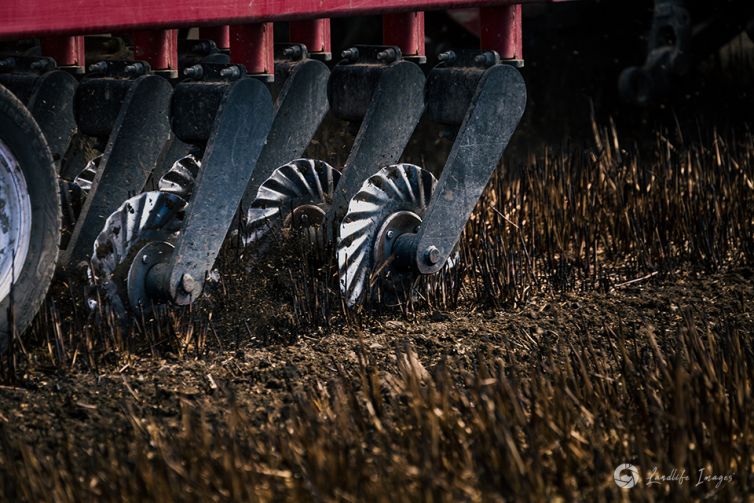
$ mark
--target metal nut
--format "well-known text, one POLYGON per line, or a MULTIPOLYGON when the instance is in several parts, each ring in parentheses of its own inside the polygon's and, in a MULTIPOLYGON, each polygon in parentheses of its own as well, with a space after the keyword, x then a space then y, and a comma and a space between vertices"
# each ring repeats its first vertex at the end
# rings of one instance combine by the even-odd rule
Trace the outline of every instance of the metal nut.
POLYGON ((201 79, 204 73, 202 65, 195 65, 190 67, 185 68, 184 72, 183 72, 186 77, 196 80, 201 79))
POLYGON ((124 70, 126 74, 132 77, 137 77, 142 75, 146 73, 147 67, 143 63, 139 62, 134 63, 129 65, 124 70))
POLYGON ((490 67, 494 65, 500 61, 500 57, 496 52, 492 51, 488 51, 478 55, 474 58, 474 62, 481 65, 486 67, 490 67))
POLYGON ((354 61, 358 60, 359 56, 359 51, 357 48, 353 47, 342 51, 341 56, 342 58, 350 61, 354 61))
POLYGON ((448 63, 448 64, 452 63, 456 60, 457 56, 455 52, 453 51, 448 51, 439 54, 437 59, 439 60, 437 61, 448 63))
POLYGON ((16 65, 16 61, 13 57, 9 57, 4 59, 0 60, 0 69, 13 69, 16 65))
POLYGON ((93 64, 89 66, 88 70, 92 73, 103 73, 107 71, 108 67, 108 65, 106 61, 100 61, 98 62, 93 64))
POLYGON ((222 77, 231 80, 237 79, 241 77, 241 69, 237 66, 231 66, 221 70, 219 74, 222 77))
POLYGON ((387 64, 394 62, 397 59, 398 55, 397 51, 393 48, 388 48, 379 52, 377 55, 377 59, 387 64))
POLYGON ((287 58, 293 60, 297 60, 302 58, 304 54, 304 51, 301 45, 294 45, 289 47, 288 47, 283 50, 283 55, 287 58))
POLYGON ((433 265, 438 263, 440 259, 440 250, 432 245, 426 248, 425 255, 428 262, 433 265))
POLYGON ((192 294, 196 286, 196 281, 189 273, 184 273, 181 278, 181 287, 185 293, 192 294))

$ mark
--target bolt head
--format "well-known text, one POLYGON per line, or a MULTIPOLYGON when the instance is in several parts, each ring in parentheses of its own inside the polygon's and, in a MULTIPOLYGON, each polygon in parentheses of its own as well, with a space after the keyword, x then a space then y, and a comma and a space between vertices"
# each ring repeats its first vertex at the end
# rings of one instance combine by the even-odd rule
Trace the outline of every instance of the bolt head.
POLYGON ((100 61, 89 66, 89 72, 96 73, 104 72, 107 70, 108 66, 106 62, 104 61, 100 61))
POLYGON ((147 254, 144 254, 141 259, 143 264, 146 264, 148 262, 149 258, 147 254))
POLYGON ((397 54, 394 48, 390 48, 380 51, 377 55, 377 59, 387 64, 394 62, 397 58, 397 54))
POLYGON ((425 252, 425 255, 429 263, 433 265, 438 263, 440 259, 440 252, 438 248, 432 245, 428 247, 425 252))
POLYGON ((237 66, 231 66, 221 70, 219 73, 221 77, 229 79, 238 79, 241 75, 241 69, 237 66))
POLYGON ((341 52, 341 57, 348 60, 353 60, 351 61, 358 59, 359 55, 359 53, 358 49, 354 47, 355 48, 350 48, 345 50, 341 52))
POLYGON ((184 75, 189 78, 194 79, 198 79, 202 77, 203 73, 203 67, 200 65, 195 65, 190 67, 189 67, 184 70, 184 75))
POLYGON ((181 278, 181 287, 185 292, 189 294, 193 292, 196 286, 196 281, 189 273, 184 273, 181 278))
POLYGON ((387 238, 392 240, 395 235, 395 231, 393 230, 389 230, 386 235, 387 238))
POLYGON ((438 60, 442 62, 451 63, 455 61, 456 57, 456 55, 454 51, 448 51, 442 53, 438 55, 438 60))

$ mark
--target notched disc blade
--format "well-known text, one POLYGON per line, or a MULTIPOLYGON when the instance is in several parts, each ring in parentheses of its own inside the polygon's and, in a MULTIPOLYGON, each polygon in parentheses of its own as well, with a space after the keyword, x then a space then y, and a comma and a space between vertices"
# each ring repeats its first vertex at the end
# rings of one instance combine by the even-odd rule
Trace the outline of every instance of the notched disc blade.
POLYGON ((334 191, 341 173, 324 161, 309 159, 297 159, 278 168, 259 188, 256 198, 246 214, 246 219, 241 233, 244 246, 257 245, 275 230, 281 228, 292 213, 298 208, 305 206, 318 207, 324 211, 331 203, 334 191))
POLYGON ((127 200, 108 218, 103 229, 95 240, 89 274, 91 284, 100 287, 119 316, 125 315, 125 303, 127 296, 124 283, 133 253, 146 243, 152 241, 172 242, 180 230, 186 205, 185 200, 179 196, 159 191, 144 192, 127 200))
POLYGON ((189 154, 177 160, 168 172, 163 175, 159 181, 158 186, 160 191, 178 195, 187 201, 190 199, 193 188, 201 166, 201 162, 195 155, 189 154))
POLYGON ((351 200, 346 214, 340 226, 337 247, 337 257, 341 292, 349 306, 353 306, 362 299, 366 291, 371 275, 380 264, 375 264, 374 251, 380 228, 390 215, 399 212, 412 212, 420 218, 424 216, 436 183, 435 177, 429 172, 415 165, 403 163, 386 167, 365 181, 358 193, 351 200))

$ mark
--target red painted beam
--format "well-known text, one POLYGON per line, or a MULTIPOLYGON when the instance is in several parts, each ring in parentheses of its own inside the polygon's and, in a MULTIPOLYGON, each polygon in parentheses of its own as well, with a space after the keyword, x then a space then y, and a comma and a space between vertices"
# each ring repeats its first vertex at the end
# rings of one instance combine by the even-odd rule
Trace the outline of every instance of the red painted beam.
POLYGON ((331 53, 330 24, 330 19, 325 19, 303 20, 291 21, 289 25, 289 38, 290 42, 304 44, 310 53, 331 53))
POLYGON ((386 14, 382 18, 383 26, 383 43, 386 45, 398 46, 404 56, 425 56, 424 12, 409 12, 408 13, 386 14))
POLYGON ((41 39, 41 48, 43 56, 53 57, 59 67, 85 67, 85 44, 83 36, 55 36, 41 39))
POLYGON ((223 25, 219 26, 207 26, 200 28, 200 38, 214 41, 218 48, 225 50, 230 48, 230 27, 227 25, 223 25))
POLYGON ((148 62, 152 70, 164 71, 163 70, 177 71, 178 65, 177 30, 153 30, 133 32, 131 35, 134 47, 134 56, 136 60, 142 60, 148 62))
POLYGON ((235 24, 313 18, 323 18, 394 12, 420 11, 520 3, 544 2, 548 0, 296 0, 171 0, 1 0, 0 5, 0 38, 18 38, 57 34, 80 34, 154 28, 173 28, 202 25, 235 24))
POLYGON ((486 8, 480 9, 480 46, 482 50, 492 50, 497 51, 502 59, 511 60, 523 60, 522 43, 522 12, 521 5, 486 8))
POLYGON ((237 64, 243 64, 248 74, 263 74, 274 75, 274 40, 272 23, 255 23, 255 24, 231 26, 230 33, 230 52, 231 62, 237 64))

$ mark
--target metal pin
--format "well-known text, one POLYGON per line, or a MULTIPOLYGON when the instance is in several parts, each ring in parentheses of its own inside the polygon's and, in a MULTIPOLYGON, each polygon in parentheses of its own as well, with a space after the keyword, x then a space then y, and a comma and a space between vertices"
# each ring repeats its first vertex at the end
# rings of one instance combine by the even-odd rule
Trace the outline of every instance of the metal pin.
POLYGON ((341 57, 350 61, 354 61, 358 60, 359 56, 359 51, 357 48, 353 47, 345 50, 341 52, 341 57))
POLYGON ((377 59, 387 64, 394 62, 397 59, 398 55, 394 48, 388 48, 379 52, 377 55, 377 59))
POLYGON ((125 70, 124 70, 126 74, 132 77, 137 77, 142 75, 146 73, 147 68, 143 63, 139 62, 135 62, 126 66, 125 70))
POLYGON ((441 53, 437 56, 438 61, 450 64, 454 62, 456 60, 457 56, 455 52, 453 51, 448 51, 441 53))
POLYGON ((98 62, 93 64, 89 66, 88 70, 92 73, 103 73, 107 71, 108 67, 108 65, 106 61, 100 61, 98 62))
POLYGON ((241 69, 237 66, 231 66, 221 70, 219 73, 220 76, 229 80, 234 80, 240 78, 241 74, 241 69))
POLYGON ((195 65, 190 67, 185 68, 183 73, 187 77, 196 80, 201 79, 203 75, 203 67, 200 65, 195 65))

